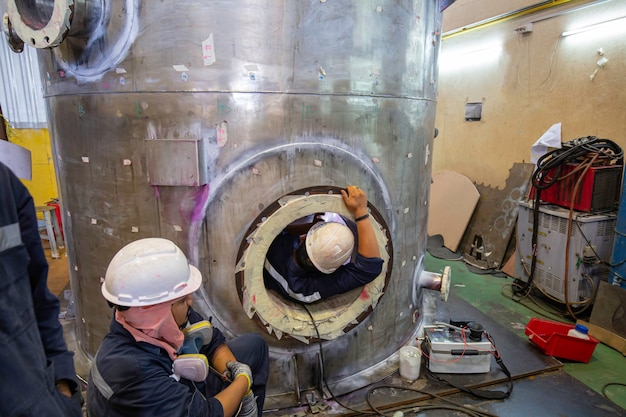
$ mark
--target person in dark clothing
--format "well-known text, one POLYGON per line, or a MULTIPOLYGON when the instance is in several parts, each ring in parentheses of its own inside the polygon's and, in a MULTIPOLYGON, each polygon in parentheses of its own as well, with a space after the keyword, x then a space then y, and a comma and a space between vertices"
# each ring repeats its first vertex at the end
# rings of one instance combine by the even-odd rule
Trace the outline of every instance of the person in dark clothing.
POLYGON ((354 218, 354 222, 342 217, 344 224, 333 221, 319 221, 319 216, 314 216, 314 220, 303 229, 301 224, 282 231, 274 240, 268 250, 264 267, 264 279, 266 287, 299 302, 308 303, 316 302, 360 287, 372 281, 381 273, 383 264, 373 226, 368 211, 366 194, 360 187, 351 185, 341 192, 344 203, 354 218), (349 263, 356 242, 357 252, 349 263))
POLYGON ((267 381, 269 376, 269 355, 267 343, 260 335, 249 333, 227 341, 219 329, 214 327, 192 308, 193 294, 201 285, 202 279, 200 271, 188 262, 181 250, 171 241, 159 238, 147 238, 132 242, 119 250, 108 266, 102 289, 103 296, 115 308, 109 332, 105 337, 92 363, 87 391, 87 416, 92 417, 148 416, 153 417, 188 416, 223 416, 260 417, 263 409, 267 381))
POLYGON ((76 376, 72 352, 68 351, 58 317, 60 306, 59 299, 50 292, 47 285, 48 265, 41 242, 33 199, 27 189, 8 167, 0 162, 0 366, 2 370, 0 374, 0 414, 4 417, 23 416, 82 417, 81 405, 82 399, 76 376))

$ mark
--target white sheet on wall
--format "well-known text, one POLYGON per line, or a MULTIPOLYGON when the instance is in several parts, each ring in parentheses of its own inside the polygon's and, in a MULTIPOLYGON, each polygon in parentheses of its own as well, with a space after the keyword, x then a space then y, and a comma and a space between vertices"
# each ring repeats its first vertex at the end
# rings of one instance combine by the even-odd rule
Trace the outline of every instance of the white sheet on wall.
POLYGON ((534 163, 536 164, 541 157, 548 152, 550 148, 554 148, 561 149, 561 124, 560 122, 551 126, 531 147, 531 151, 530 162, 534 163))
POLYGON ((31 151, 20 146, 4 140, 0 140, 0 161, 12 170, 14 174, 20 178, 27 180, 32 180, 32 164, 31 151))

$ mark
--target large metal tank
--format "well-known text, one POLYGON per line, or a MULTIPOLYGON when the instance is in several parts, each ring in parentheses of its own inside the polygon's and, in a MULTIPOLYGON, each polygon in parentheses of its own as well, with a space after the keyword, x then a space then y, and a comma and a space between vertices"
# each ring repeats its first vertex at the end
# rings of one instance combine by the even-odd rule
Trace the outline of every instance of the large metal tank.
POLYGON ((160 236, 176 241, 203 273, 204 284, 195 304, 230 337, 249 331, 263 334, 269 345, 272 362, 267 408, 297 405, 303 390, 320 386, 321 368, 318 340, 322 342, 324 376, 336 395, 363 387, 391 373, 398 364, 390 358, 419 332, 420 317, 418 280, 423 270, 436 99, 437 59, 440 37, 440 13, 438 0, 333 0, 139 1, 7 0, 12 45, 19 50, 20 40, 39 50, 62 204, 72 285, 76 300, 78 344, 88 356, 94 355, 109 326, 111 312, 99 290, 108 262, 119 248, 137 238, 160 236), (383 274, 365 288, 304 308, 268 292, 262 283, 264 252, 278 232, 294 219, 320 211, 346 213, 337 190, 349 184, 360 185, 368 194, 385 263, 383 274))

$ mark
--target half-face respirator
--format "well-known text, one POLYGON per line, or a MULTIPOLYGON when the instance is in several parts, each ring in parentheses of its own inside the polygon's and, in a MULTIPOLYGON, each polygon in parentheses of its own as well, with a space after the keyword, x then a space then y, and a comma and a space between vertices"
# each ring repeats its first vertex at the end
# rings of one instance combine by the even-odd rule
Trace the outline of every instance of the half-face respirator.
POLYGON ((203 320, 188 326, 182 330, 185 336, 183 344, 178 353, 178 357, 173 361, 173 371, 175 375, 192 381, 199 382, 204 381, 208 375, 209 369, 209 363, 206 356, 200 353, 200 349, 211 341, 213 332, 213 328, 209 321, 203 320))

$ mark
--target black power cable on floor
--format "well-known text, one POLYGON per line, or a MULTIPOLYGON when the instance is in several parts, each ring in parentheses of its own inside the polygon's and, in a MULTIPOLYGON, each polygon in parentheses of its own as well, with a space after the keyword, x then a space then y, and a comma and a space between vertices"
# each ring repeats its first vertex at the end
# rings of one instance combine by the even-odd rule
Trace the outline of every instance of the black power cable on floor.
POLYGON ((304 303, 300 303, 305 310, 308 314, 310 318, 316 333, 319 346, 320 356, 320 368, 321 378, 332 399, 338 404, 342 407, 358 414, 373 415, 380 415, 385 416, 384 414, 380 414, 374 411, 360 410, 354 409, 346 405, 339 401, 332 391, 326 379, 324 368, 324 361, 323 348, 318 328, 315 319, 310 311, 304 303))
POLYGON ((614 382, 611 382, 604 384, 601 390, 605 398, 606 398, 614 404, 621 408, 623 408, 622 407, 610 398, 607 394, 606 389, 611 386, 617 386, 626 387, 626 384, 622 383, 614 382))
POLYGON ((388 389, 393 390, 395 389, 416 392, 428 396, 428 398, 418 401, 423 401, 431 399, 437 399, 443 402, 449 403, 451 405, 428 404, 411 407, 405 406, 400 409, 418 412, 433 409, 446 409, 464 413, 471 416, 484 417, 499 417, 496 415, 480 410, 468 405, 459 404, 444 397, 436 394, 427 392, 419 389, 392 385, 381 385, 370 389, 367 393, 366 398, 368 405, 380 415, 385 415, 375 406, 371 403, 371 395, 374 391, 382 389, 388 389))
POLYGON ((372 405, 370 397, 372 392, 378 389, 398 389, 422 393, 430 397, 422 400, 416 400, 413 402, 419 402, 434 398, 450 404, 451 405, 431 404, 427 404, 414 407, 398 408, 394 411, 399 411, 403 410, 417 412, 432 410, 450 410, 464 413, 473 417, 497 417, 496 415, 485 412, 472 407, 456 403, 436 394, 425 392, 417 389, 400 386, 388 385, 383 385, 374 387, 369 390, 366 395, 366 401, 368 405, 372 410, 357 410, 346 405, 339 401, 330 388, 325 376, 324 367, 324 359, 322 342, 316 322, 311 312, 304 303, 299 303, 305 310, 310 318, 316 333, 320 354, 320 366, 321 378, 332 399, 339 405, 344 408, 360 415, 373 415, 389 417, 389 414, 386 414, 372 405))

